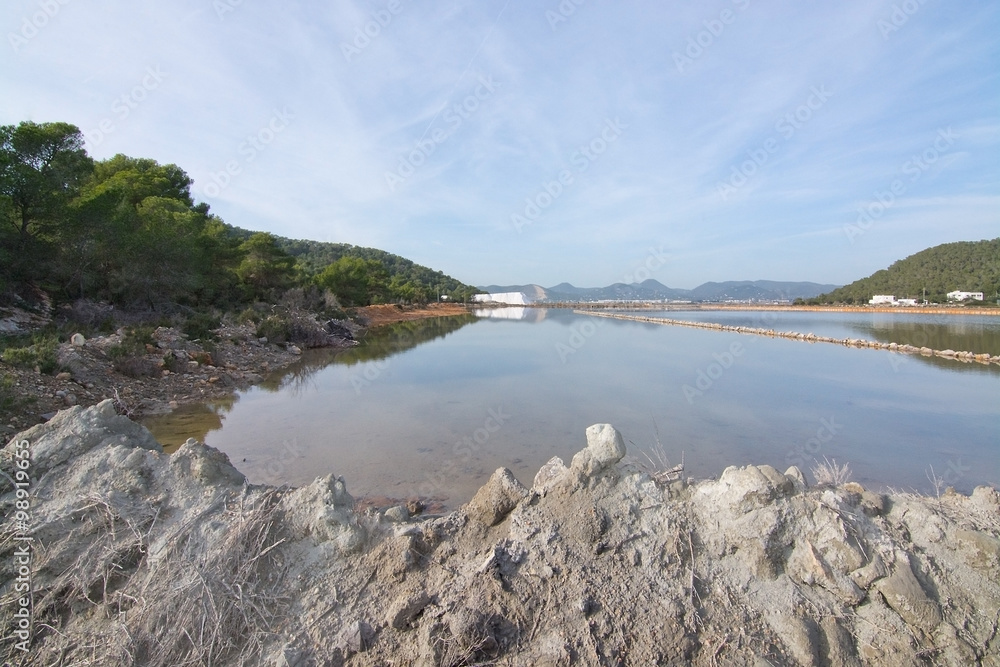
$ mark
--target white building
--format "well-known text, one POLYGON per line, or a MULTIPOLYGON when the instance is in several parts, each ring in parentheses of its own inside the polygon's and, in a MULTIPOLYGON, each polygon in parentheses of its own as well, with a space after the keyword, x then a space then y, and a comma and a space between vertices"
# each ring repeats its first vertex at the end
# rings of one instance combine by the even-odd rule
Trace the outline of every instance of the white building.
POLYGON ((918 305, 917 299, 906 298, 902 298, 897 300, 896 305, 907 307, 914 307, 918 305))
POLYGON ((947 297, 948 301, 964 301, 968 299, 972 299, 980 301, 984 301, 984 296, 983 292, 975 292, 957 291, 948 292, 947 297))
POLYGON ((872 299, 868 302, 872 305, 897 305, 896 299, 894 295, 874 295, 872 299))

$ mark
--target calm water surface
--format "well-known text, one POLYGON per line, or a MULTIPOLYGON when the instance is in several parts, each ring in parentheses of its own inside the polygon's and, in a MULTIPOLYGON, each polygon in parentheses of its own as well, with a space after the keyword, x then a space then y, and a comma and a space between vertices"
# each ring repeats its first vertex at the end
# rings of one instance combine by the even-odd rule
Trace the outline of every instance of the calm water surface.
MULTIPOLYGON (((436 497, 453 507, 467 501, 497 467, 506 465, 528 486, 539 467, 555 454, 567 461, 585 445, 584 429, 590 424, 609 421, 621 431, 634 454, 659 443, 673 464, 684 460, 689 476, 716 477, 727 465, 770 464, 781 470, 794 463, 807 470, 824 457, 851 464, 854 479, 869 487, 931 490, 929 468, 964 493, 981 484, 1000 485, 1000 367, 960 363, 880 351, 590 317, 562 310, 508 308, 480 319, 472 316, 406 323, 370 333, 363 346, 343 353, 307 353, 297 365, 226 401, 184 408, 146 423, 164 445, 194 437, 222 450, 254 482, 302 484, 328 472, 344 476, 354 496, 436 497)), ((669 317, 746 325, 1000 354, 1000 318, 828 313, 670 312, 669 317)))

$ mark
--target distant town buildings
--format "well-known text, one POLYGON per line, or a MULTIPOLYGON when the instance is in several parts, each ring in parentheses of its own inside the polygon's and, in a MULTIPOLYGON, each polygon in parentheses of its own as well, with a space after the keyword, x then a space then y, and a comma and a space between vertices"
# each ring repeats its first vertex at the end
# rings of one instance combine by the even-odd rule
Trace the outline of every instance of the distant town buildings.
POLYGON ((970 299, 981 301, 984 301, 984 292, 969 292, 956 290, 948 293, 946 296, 949 301, 964 301, 970 299))
MULTIPOLYGON (((912 307, 920 305, 919 299, 905 298, 898 299, 893 295, 874 295, 869 301, 869 305, 886 305, 895 306, 912 307)), ((970 299, 978 300, 980 301, 984 300, 984 292, 979 292, 954 291, 947 294, 948 301, 964 301, 970 299)))
POLYGON ((895 295, 874 295, 872 299, 870 299, 869 304, 874 305, 885 305, 909 307, 914 307, 918 305, 918 299, 906 298, 896 299, 895 295))

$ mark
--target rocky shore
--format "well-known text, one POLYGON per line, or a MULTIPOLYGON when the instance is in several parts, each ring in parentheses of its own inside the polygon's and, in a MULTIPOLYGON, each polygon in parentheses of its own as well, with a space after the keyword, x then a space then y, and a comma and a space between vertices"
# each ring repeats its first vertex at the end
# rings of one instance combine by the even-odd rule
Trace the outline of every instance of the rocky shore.
POLYGON ((623 438, 610 424, 591 426, 569 466, 556 459, 542 467, 529 490, 501 467, 467 505, 445 516, 413 516, 419 505, 361 511, 335 471, 300 489, 251 485, 223 454, 192 440, 167 456, 144 428, 117 414, 111 400, 89 407, 75 406, 16 436, 0 453, 0 467, 11 479, 1 482, 2 657, 13 664, 518 665, 1000 665, 1000 493, 983 486, 967 497, 946 491, 940 498, 873 493, 856 484, 810 487, 799 469, 780 472, 768 466, 729 467, 717 480, 695 482, 628 466, 623 438), (31 633, 29 643, 17 644, 21 625, 31 633), (17 590, 23 579, 31 595, 17 590))
MULTIPOLYGON (((135 418, 167 412, 179 405, 210 400, 259 383, 265 376, 297 361, 304 343, 276 343, 258 335, 254 324, 225 324, 214 331, 212 341, 191 340, 174 327, 156 328, 143 353, 130 360, 127 369, 114 362, 113 353, 127 335, 126 329, 96 337, 73 336, 73 340, 60 344, 56 352, 56 362, 61 372, 46 375, 35 368, 21 368, 0 362, 0 373, 12 380, 7 392, 11 397, 11 405, 4 410, 0 401, 0 438, 49 418, 60 409, 74 405, 89 406, 109 398, 117 400, 119 411, 135 418)), ((304 313, 299 319, 310 324, 309 345, 313 347, 345 348, 355 345, 366 329, 414 319, 464 314, 469 311, 460 304, 431 304, 425 307, 373 306, 358 308, 353 320, 333 321, 325 326, 304 313)), ((44 326, 50 320, 36 316, 16 322, 28 331, 44 326)))

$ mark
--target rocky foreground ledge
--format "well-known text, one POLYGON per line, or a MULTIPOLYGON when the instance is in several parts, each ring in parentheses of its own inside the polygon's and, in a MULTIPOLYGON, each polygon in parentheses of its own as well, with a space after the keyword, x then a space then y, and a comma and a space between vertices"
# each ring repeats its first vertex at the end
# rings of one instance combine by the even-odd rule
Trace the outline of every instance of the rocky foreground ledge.
POLYGON ((2 482, 2 657, 14 664, 453 665, 687 664, 704 665, 1000 665, 1000 496, 992 487, 934 498, 870 493, 857 485, 807 488, 796 468, 782 474, 767 465, 727 469, 717 481, 661 483, 620 463, 626 446, 609 424, 587 429, 587 445, 568 465, 550 460, 527 490, 506 469, 499 469, 468 505, 446 516, 406 520, 406 512, 356 513, 343 479, 330 475, 298 489, 250 485, 221 452, 192 441, 167 456, 144 428, 118 415, 109 401, 88 408, 74 407, 23 433, 0 452, 0 467, 13 479, 2 482), (30 507, 18 515, 18 470, 29 470, 30 507), (20 583, 30 571, 30 622, 22 623, 20 583), (16 633, 25 625, 32 631, 30 647, 16 633), (30 451, 30 466, 18 465, 30 451))

